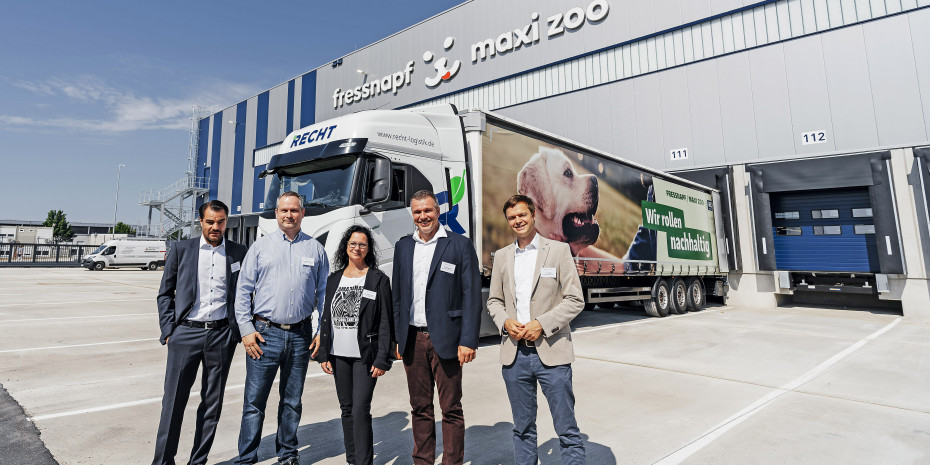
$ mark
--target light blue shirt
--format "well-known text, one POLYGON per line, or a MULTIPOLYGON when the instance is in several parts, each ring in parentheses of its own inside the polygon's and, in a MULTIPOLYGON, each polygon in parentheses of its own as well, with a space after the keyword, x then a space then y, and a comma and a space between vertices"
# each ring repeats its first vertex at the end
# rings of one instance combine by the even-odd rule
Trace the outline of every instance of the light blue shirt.
POLYGON ((317 312, 312 321, 314 335, 318 332, 320 315, 323 309, 329 268, 329 263, 323 246, 309 235, 300 231, 294 241, 289 241, 282 231, 277 231, 256 241, 250 248, 242 263, 237 285, 235 306, 236 320, 242 336, 256 332, 252 320, 254 314, 278 324, 294 324, 313 316, 313 311, 317 312))

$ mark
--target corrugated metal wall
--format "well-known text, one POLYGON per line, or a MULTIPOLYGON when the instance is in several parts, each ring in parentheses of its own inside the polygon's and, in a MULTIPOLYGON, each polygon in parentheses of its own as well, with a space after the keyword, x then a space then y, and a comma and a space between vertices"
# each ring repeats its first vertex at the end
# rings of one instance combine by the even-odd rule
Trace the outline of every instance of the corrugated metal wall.
MULTIPOLYGON (((325 66, 275 87, 262 96, 248 100, 247 147, 281 142, 291 128, 365 108, 454 103, 461 108, 486 108, 660 169, 678 169, 927 143, 930 132, 930 8, 930 0, 785 0, 769 2, 742 0, 708 0, 610 1, 610 15, 600 24, 586 24, 576 31, 474 64, 470 60, 470 45, 477 40, 530 22, 531 11, 541 12, 540 27, 545 35, 546 15, 591 3, 586 0, 572 1, 496 2, 492 0, 473 0, 347 56, 340 67, 325 66), (333 109, 332 92, 398 71, 409 60, 416 61, 415 82, 397 93, 333 109), (424 49, 463 62, 463 71, 453 80, 428 90, 422 81, 433 69, 421 59, 424 49), (810 131, 825 133, 823 143, 805 144, 801 136, 810 131), (456 37, 456 46, 443 54, 441 43, 444 36, 456 37), (688 148, 689 157, 672 161, 669 151, 688 148), (437 99, 425 100, 442 92, 456 92, 437 99)), ((213 144, 221 144, 219 172, 210 173, 220 182, 220 198, 230 195, 232 135, 213 126, 231 118, 223 112, 210 119, 209 134, 200 136, 208 154, 215 154, 213 144)), ((243 172, 243 210, 256 210, 265 187, 256 170, 243 172)))

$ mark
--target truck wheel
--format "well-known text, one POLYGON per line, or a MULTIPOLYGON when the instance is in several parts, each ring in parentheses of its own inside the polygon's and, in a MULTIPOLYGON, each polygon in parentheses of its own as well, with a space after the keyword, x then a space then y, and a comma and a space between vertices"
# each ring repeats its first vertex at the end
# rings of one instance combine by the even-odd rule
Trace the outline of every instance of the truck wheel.
POLYGON ((93 266, 93 270, 97 271, 101 271, 105 268, 105 264, 102 262, 95 262, 93 266))
POLYGON ((688 310, 694 312, 702 310, 705 304, 704 289, 702 282, 699 278, 692 278, 689 282, 687 288, 687 304, 688 310))
POLYGON ((649 300, 643 302, 646 313, 651 316, 660 318, 667 316, 671 303, 669 287, 668 283, 663 278, 658 278, 654 286, 654 291, 655 297, 649 300))
POLYGON ((679 278, 675 278, 672 282, 670 290, 671 300, 671 309, 674 313, 679 315, 687 313, 688 309, 687 301, 688 289, 683 279, 679 278))
POLYGON ((155 261, 148 263, 148 270, 153 271, 157 270, 158 266, 157 262, 153 262, 155 261))

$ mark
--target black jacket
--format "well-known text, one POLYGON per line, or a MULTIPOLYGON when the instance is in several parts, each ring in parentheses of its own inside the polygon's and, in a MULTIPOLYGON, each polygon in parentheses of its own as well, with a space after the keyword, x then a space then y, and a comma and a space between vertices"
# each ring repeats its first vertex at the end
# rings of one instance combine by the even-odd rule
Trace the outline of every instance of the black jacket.
MULTIPOLYGON (((370 268, 364 282, 364 290, 376 292, 374 299, 362 298, 359 310, 358 333, 358 341, 361 361, 386 371, 392 366, 393 328, 391 285, 388 277, 378 269, 370 268)), ((342 269, 331 274, 328 279, 326 291, 325 304, 320 324, 321 349, 317 360, 321 363, 330 360, 333 342, 332 321, 332 302, 342 276, 342 269)))
MULTIPOLYGON (((185 319, 192 308, 198 291, 198 270, 200 237, 177 242, 168 253, 157 301, 159 316, 159 324, 161 331, 160 342, 164 345, 181 320, 185 319)), ((246 246, 226 240, 225 243, 226 253, 227 301, 226 308, 231 330, 235 340, 240 342, 241 338, 236 320, 234 307, 239 268, 248 250, 246 246), (235 264, 235 271, 231 270, 235 264)))
MULTIPOLYGON (((427 326, 436 355, 444 359, 457 359, 459 346, 478 348, 481 320, 485 307, 482 298, 482 284, 477 256, 471 239, 447 230, 447 237, 438 238, 430 267, 426 285, 425 304, 427 326)), ((395 339, 399 344, 401 354, 405 353, 410 321, 410 310, 413 300, 413 265, 415 242, 411 234, 400 239, 395 245, 393 267, 393 306, 395 330, 395 339)))

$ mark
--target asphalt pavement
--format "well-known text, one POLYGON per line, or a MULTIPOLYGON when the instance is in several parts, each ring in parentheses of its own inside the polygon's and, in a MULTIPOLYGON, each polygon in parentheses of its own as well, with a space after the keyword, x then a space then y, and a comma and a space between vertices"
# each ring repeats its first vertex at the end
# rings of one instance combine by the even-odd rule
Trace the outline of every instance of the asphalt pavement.
MULTIPOLYGON (((743 308, 718 305, 696 313, 659 319, 646 317, 641 308, 625 307, 584 312, 573 324, 577 360, 573 366, 578 422, 587 444, 588 464, 911 464, 930 463, 930 335, 930 322, 877 311, 803 307, 743 308)), ((95 272, 76 269, 0 269, 0 354, 3 360, 0 382, 22 409, 0 396, 0 464, 122 464, 151 462, 160 407, 166 350, 159 344, 155 300, 161 272, 126 270, 95 272)), ((463 401, 466 423, 466 464, 512 464, 510 409, 501 376, 496 337, 484 338, 476 360, 465 368, 463 401)), ((338 407, 332 379, 312 363, 303 397, 304 410, 299 432, 301 463, 345 464, 338 407)), ((376 464, 411 464, 412 441, 406 382, 402 367, 397 365, 377 383, 373 405, 376 464)), ((237 349, 210 463, 229 464, 235 459, 244 381, 244 353, 237 349)), ((542 464, 558 464, 558 444, 543 395, 539 396, 539 439, 542 464)), ((273 391, 266 416, 259 464, 273 464, 277 394, 273 391)), ((199 395, 194 394, 186 412, 178 463, 187 461, 199 395)))

